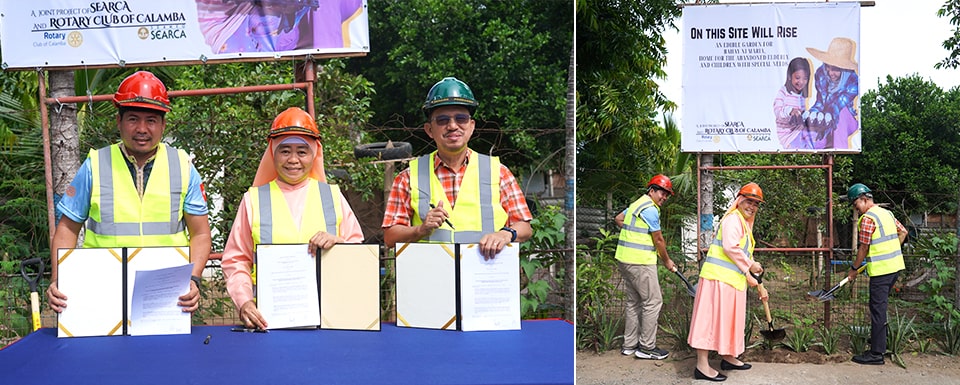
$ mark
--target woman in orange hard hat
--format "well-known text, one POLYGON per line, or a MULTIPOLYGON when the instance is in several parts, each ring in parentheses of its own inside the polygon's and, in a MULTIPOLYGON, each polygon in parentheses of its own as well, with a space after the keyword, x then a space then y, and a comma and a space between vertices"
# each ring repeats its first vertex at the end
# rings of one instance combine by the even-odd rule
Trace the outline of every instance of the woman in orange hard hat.
POLYGON ((717 351, 722 358, 720 365, 721 370, 746 370, 752 367, 736 358, 744 351, 744 331, 746 312, 746 285, 757 286, 759 282, 748 273, 759 274, 763 272, 762 264, 753 260, 754 240, 752 230, 759 205, 764 202, 761 188, 755 183, 748 183, 741 188, 731 207, 721 220, 715 241, 711 245, 700 273, 700 278, 694 303, 688 342, 697 352, 697 363, 694 374, 694 378, 715 381, 723 381, 728 377, 709 366, 708 357, 709 351, 717 351))
POLYGON ((267 328, 267 322, 258 310, 254 300, 251 273, 256 245, 276 243, 309 243, 308 250, 313 255, 320 249, 328 249, 339 243, 362 243, 364 238, 358 221, 351 208, 337 186, 327 184, 324 172, 322 147, 314 118, 301 109, 293 107, 286 110, 275 118, 268 136, 268 144, 251 188, 244 194, 223 253, 222 268, 227 280, 227 289, 239 312, 240 319, 246 327, 267 328))

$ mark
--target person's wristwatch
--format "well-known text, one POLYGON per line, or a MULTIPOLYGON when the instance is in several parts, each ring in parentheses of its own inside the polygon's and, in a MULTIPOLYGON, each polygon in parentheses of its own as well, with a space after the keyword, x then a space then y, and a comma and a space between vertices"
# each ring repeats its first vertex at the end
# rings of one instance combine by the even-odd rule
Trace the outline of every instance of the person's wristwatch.
POLYGON ((510 233, 511 233, 511 239, 510 241, 511 243, 515 241, 517 237, 517 232, 516 230, 506 226, 505 226, 500 229, 500 231, 506 231, 510 233))
POLYGON ((194 282, 197 286, 197 287, 199 290, 202 286, 202 282, 201 277, 191 275, 190 280, 194 282))

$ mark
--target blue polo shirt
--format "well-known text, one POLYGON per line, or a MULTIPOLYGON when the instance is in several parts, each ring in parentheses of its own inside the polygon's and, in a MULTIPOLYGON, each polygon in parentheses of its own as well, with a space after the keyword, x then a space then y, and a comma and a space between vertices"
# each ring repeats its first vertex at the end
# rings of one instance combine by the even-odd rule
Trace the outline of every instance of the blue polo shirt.
MULTIPOLYGON (((647 224, 650 232, 661 231, 660 222, 659 212, 655 206, 651 205, 641 210, 640 215, 641 219, 647 224)), ((625 218, 630 215, 625 208, 623 212, 625 218)))

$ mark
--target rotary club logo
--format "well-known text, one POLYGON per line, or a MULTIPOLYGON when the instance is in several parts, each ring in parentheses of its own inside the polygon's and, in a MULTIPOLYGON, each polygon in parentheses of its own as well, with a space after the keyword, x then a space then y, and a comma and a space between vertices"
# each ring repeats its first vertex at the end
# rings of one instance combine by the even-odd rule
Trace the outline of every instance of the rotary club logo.
POLYGON ((83 37, 81 33, 77 31, 74 31, 69 33, 67 37, 67 41, 68 45, 75 48, 80 46, 83 42, 83 37))

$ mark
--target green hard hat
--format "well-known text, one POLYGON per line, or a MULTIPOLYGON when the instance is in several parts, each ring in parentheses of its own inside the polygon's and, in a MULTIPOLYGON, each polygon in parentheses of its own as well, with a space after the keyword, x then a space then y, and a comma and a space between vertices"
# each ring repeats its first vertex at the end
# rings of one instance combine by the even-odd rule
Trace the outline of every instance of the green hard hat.
POLYGON ((865 185, 861 183, 856 183, 849 188, 847 194, 847 201, 852 202, 858 198, 862 195, 871 193, 871 190, 865 185))
POLYGON ((432 86, 427 95, 424 103, 422 109, 426 117, 429 118, 432 110, 440 106, 453 105, 461 105, 466 107, 471 114, 474 112, 478 104, 471 90, 467 84, 453 77, 446 77, 432 86))

